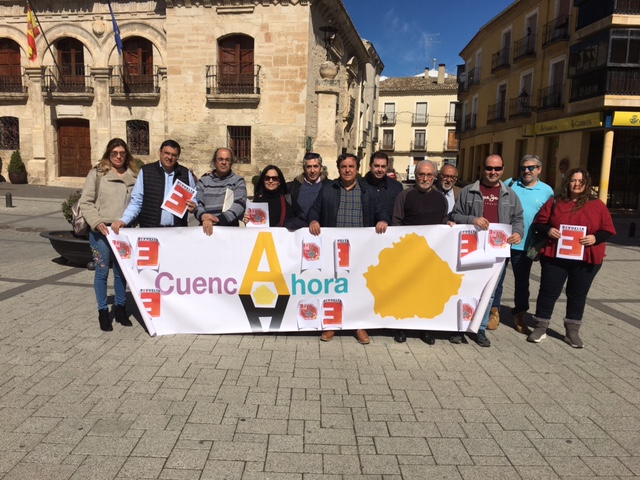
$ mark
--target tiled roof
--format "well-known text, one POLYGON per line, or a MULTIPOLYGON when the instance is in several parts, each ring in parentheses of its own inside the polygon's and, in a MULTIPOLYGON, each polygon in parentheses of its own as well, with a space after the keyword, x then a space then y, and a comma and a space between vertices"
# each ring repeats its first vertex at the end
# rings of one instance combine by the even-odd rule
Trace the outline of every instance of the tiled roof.
POLYGON ((386 79, 380 82, 380 92, 435 92, 439 91, 446 92, 457 92, 458 88, 458 84, 456 78, 445 78, 443 84, 437 84, 437 78, 429 77, 419 76, 417 77, 399 77, 386 79))

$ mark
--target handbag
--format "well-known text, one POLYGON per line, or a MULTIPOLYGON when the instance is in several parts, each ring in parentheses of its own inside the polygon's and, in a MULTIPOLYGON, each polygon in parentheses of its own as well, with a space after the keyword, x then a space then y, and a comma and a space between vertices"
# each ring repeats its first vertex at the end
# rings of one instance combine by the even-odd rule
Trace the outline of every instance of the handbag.
MULTIPOLYGON (((533 261, 539 261, 541 251, 545 246, 547 242, 548 238, 548 234, 535 231, 533 235, 530 238, 525 248, 526 256, 533 261)), ((550 219, 553 214, 556 203, 555 198, 551 210, 550 219)))
MULTIPOLYGON (((71 207, 72 218, 71 223, 74 234, 78 236, 82 236, 87 237, 91 230, 89 225, 83 215, 80 209, 80 197, 71 207)), ((100 181, 100 174, 96 171, 96 183, 95 188, 96 192, 95 196, 96 200, 98 197, 100 181)))

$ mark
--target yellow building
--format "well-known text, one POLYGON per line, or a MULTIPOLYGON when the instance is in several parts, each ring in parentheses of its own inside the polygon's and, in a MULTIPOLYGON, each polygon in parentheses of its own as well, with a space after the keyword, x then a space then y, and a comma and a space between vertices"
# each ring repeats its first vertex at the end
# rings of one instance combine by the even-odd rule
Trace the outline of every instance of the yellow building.
POLYGON ((478 177, 483 160, 490 153, 502 154, 506 164, 506 176, 517 175, 518 160, 525 154, 538 154, 543 160, 542 180, 557 189, 567 169, 580 166, 588 169, 594 178, 600 196, 609 206, 637 209, 640 189, 640 155, 637 148, 640 122, 640 79, 638 75, 640 34, 640 8, 635 3, 619 0, 576 0, 573 6, 571 0, 521 0, 513 3, 482 28, 460 53, 465 63, 458 68, 461 113, 459 125, 460 137, 460 165, 463 179, 470 181, 478 177))
POLYGON ((183 146, 181 161, 200 175, 209 169, 214 147, 231 146, 237 159, 233 170, 249 179, 270 162, 281 166, 288 179, 301 172, 301 159, 307 150, 321 152, 330 167, 342 150, 371 153, 376 103, 374 95, 383 66, 372 44, 360 38, 341 0, 270 0, 266 1, 216 0, 115 0, 111 2, 122 35, 123 53, 117 51, 107 2, 56 0, 35 3, 43 35, 36 38, 38 55, 34 62, 27 59, 26 6, 23 0, 0 0, 0 156, 7 161, 13 150, 20 149, 32 183, 77 186, 100 157, 110 137, 125 138, 136 156, 145 161, 155 160, 161 141, 171 137, 183 146))
POLYGON ((440 65, 437 71, 426 70, 424 76, 388 78, 380 82, 380 93, 378 103, 378 119, 377 132, 378 148, 393 158, 392 164, 401 179, 406 179, 410 167, 424 159, 428 159, 440 166, 445 163, 456 165, 458 149, 455 116, 458 86, 455 78, 451 78, 446 74, 444 65, 440 65))

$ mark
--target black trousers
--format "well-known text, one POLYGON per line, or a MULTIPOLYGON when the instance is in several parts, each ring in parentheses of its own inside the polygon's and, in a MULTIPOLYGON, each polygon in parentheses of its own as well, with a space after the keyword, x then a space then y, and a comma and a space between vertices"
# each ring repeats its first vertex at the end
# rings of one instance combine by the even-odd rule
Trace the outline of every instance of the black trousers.
POLYGON ((541 282, 536 307, 536 317, 545 320, 551 319, 555 304, 561 293, 566 281, 567 306, 565 318, 569 320, 581 321, 582 319, 588 292, 593 281, 601 266, 581 261, 553 258, 541 256, 541 282))

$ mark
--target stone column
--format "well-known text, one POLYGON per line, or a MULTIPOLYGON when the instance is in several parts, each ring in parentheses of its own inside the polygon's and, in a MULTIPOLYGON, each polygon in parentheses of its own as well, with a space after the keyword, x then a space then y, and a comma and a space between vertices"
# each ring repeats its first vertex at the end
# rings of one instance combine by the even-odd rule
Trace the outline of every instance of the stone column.
POLYGON ((600 178, 599 193, 599 199, 607 205, 607 200, 609 187, 609 183, 614 137, 614 129, 607 129, 605 131, 600 178))
MULTIPOLYGON (((48 184, 48 179, 55 175, 55 166, 53 160, 56 156, 51 152, 49 156, 53 161, 47 163, 47 157, 45 125, 45 107, 44 100, 42 95, 43 75, 43 67, 26 67, 25 71, 28 81, 28 105, 31 115, 31 154, 32 158, 25 157, 25 149, 23 149, 23 156, 29 176, 29 183, 44 185, 48 184)), ((20 130, 26 132, 29 126, 21 123, 20 130)), ((28 135, 21 136, 28 138, 28 135)))
POLYGON ((94 138, 96 147, 98 152, 105 147, 110 139, 118 135, 113 135, 111 131, 110 97, 109 84, 111 69, 110 67, 91 67, 91 75, 93 78, 95 117, 92 127, 96 133, 94 138))
POLYGON ((337 176, 337 170, 333 161, 336 157, 338 152, 338 144, 336 140, 336 108, 339 95, 339 81, 335 79, 337 72, 337 68, 331 61, 326 61, 321 65, 320 70, 321 79, 316 80, 316 85, 315 92, 317 96, 317 135, 314 144, 314 151, 322 156, 327 161, 323 164, 327 166, 330 179, 337 176))

